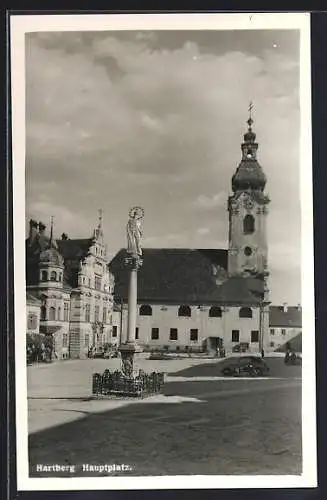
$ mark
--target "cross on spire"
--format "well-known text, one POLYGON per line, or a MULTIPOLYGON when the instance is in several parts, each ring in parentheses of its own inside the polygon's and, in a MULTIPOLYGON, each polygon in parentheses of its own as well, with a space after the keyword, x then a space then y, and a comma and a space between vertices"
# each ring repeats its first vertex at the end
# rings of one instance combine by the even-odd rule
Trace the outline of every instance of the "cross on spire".
POLYGON ((249 113, 249 117, 247 121, 248 125, 250 130, 253 123, 252 115, 252 111, 254 107, 253 103, 251 102, 253 101, 250 101, 248 109, 249 113))

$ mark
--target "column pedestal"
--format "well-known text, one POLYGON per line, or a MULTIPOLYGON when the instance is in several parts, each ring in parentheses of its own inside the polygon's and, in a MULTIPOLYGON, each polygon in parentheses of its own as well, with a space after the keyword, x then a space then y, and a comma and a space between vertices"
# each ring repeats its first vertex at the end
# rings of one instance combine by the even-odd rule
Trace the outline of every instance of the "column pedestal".
POLYGON ((138 256, 130 256, 125 259, 125 265, 130 267, 129 287, 128 294, 128 317, 127 338, 127 342, 121 345, 119 350, 121 355, 121 359, 122 365, 121 369, 124 376, 129 379, 133 378, 135 371, 134 360, 135 353, 139 351, 139 349, 135 341, 137 306, 137 273, 142 264, 142 259, 138 256))

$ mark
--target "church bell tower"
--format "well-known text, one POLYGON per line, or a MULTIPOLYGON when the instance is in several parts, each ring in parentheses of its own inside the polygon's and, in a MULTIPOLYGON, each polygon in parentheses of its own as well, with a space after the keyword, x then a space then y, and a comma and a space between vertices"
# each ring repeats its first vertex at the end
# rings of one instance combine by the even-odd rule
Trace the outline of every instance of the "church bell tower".
POLYGON ((242 158, 238 167, 232 178, 232 188, 233 194, 228 198, 229 229, 228 272, 230 276, 259 276, 264 277, 268 276, 268 252, 266 226, 267 220, 269 199, 265 192, 265 188, 267 180, 257 158, 258 145, 255 134, 252 129, 253 121, 251 114, 253 104, 249 106, 248 130, 244 135, 244 141, 241 146, 242 158))

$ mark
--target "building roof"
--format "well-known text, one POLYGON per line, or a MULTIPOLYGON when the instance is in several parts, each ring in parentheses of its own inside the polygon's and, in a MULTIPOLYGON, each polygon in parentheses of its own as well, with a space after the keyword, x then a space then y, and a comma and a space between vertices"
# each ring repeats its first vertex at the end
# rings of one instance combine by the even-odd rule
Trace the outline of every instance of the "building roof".
POLYGON ((86 239, 77 239, 57 240, 57 244, 59 251, 65 260, 80 260, 86 256, 93 241, 91 237, 86 239))
POLYGON ((30 305, 40 306, 41 305, 41 301, 35 296, 31 293, 30 292, 26 292, 26 303, 30 305))
POLYGON ((288 328, 286 327, 301 328, 302 326, 302 311, 301 307, 293 306, 289 306, 284 309, 284 306, 270 306, 269 323, 269 327, 283 327, 288 328))
MULTIPOLYGON (((175 249, 171 248, 161 249, 143 249, 143 264, 138 273, 138 302, 148 303, 207 304, 217 303, 255 304, 263 297, 263 281, 253 277, 246 278, 241 277, 229 278, 227 274, 228 251, 224 249, 175 249)), ((122 249, 116 255, 109 264, 109 268, 115 277, 115 294, 116 300, 122 299, 126 302, 128 294, 128 271, 124 265, 124 260, 127 255, 126 250, 122 249)))
POLYGON ((282 345, 275 350, 277 352, 285 352, 290 346, 290 349, 294 351, 299 353, 302 352, 302 333, 297 334, 297 335, 290 339, 282 345))
POLYGON ((44 250, 40 253, 39 261, 44 265, 49 266, 56 266, 63 267, 63 264, 64 260, 62 256, 55 246, 51 246, 50 247, 44 250))

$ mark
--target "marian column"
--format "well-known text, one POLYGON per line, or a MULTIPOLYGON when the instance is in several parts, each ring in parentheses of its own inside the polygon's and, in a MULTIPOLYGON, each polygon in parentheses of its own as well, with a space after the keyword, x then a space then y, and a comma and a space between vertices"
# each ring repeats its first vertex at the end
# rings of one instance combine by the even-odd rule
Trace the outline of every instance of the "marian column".
POLYGON ((137 276, 138 270, 142 265, 142 258, 141 239, 142 235, 141 226, 141 221, 144 216, 144 210, 140 207, 133 207, 129 213, 129 220, 127 224, 127 256, 125 260, 125 265, 130 269, 128 297, 128 317, 127 338, 127 342, 121 345, 120 350, 122 362, 122 371, 126 378, 132 378, 134 370, 134 356, 136 349, 135 337, 137 308, 137 276))

